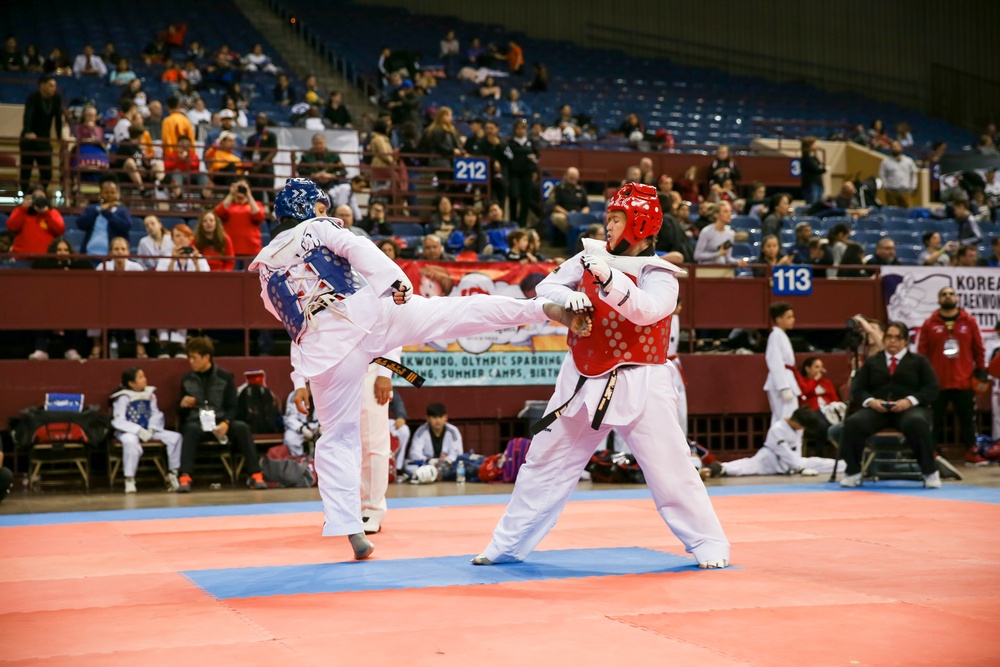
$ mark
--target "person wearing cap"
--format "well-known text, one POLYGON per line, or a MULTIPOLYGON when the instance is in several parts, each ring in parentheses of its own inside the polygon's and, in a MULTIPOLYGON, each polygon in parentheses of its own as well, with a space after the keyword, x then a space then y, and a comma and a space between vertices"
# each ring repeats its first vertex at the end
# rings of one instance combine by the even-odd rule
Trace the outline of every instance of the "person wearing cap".
POLYGON ((205 163, 215 185, 229 185, 239 172, 241 159, 236 152, 236 135, 228 131, 223 131, 216 142, 205 151, 205 163))
POLYGON ((532 428, 535 434, 516 481, 511 500, 486 549, 472 561, 476 566, 524 561, 555 524, 598 444, 604 441, 612 429, 623 436, 640 464, 658 513, 703 569, 725 568, 729 565, 730 547, 698 472, 690 463, 690 449, 678 418, 678 398, 668 363, 670 329, 679 294, 678 267, 655 255, 655 240, 663 220, 655 187, 627 182, 608 203, 606 217, 607 240, 585 239, 583 249, 536 285, 537 296, 562 304, 569 311, 591 315, 593 326, 591 337, 567 334, 570 353, 566 355, 544 416, 532 428))
POLYGON ((205 144, 206 147, 203 153, 203 159, 207 162, 208 150, 218 142, 223 132, 229 132, 233 134, 235 143, 235 147, 234 154, 241 159, 245 144, 243 139, 235 133, 236 117, 235 112, 229 109, 222 109, 219 113, 219 117, 221 126, 210 131, 206 137, 205 144))

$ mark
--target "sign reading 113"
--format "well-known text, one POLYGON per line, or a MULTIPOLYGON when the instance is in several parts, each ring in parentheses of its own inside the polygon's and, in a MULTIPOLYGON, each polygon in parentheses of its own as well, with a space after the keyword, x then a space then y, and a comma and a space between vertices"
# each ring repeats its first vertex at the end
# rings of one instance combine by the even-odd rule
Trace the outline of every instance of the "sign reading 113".
POLYGON ((777 296, 806 296, 812 293, 813 280, 812 267, 808 266, 790 266, 775 267, 772 272, 773 294, 777 296))

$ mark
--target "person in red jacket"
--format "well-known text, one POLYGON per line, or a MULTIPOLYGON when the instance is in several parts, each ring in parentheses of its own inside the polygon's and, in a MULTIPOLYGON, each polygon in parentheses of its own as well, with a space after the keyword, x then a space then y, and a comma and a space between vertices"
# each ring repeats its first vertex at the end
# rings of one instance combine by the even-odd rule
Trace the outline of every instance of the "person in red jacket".
POLYGON ((821 411, 823 407, 840 400, 832 381, 825 377, 826 370, 822 360, 817 357, 809 357, 802 363, 801 374, 795 374, 802 393, 799 397, 800 405, 816 411, 821 411))
POLYGON ((957 416, 966 462, 973 465, 988 465, 987 461, 977 454, 974 403, 974 394, 971 385, 974 376, 986 382, 985 353, 981 333, 975 318, 958 307, 957 295, 953 287, 944 287, 938 293, 939 309, 926 320, 920 330, 917 353, 928 358, 939 380, 941 391, 933 405, 935 442, 940 443, 947 406, 953 405, 957 416))
POLYGON ((206 258, 211 271, 232 271, 235 265, 232 240, 219 223, 213 211, 204 211, 199 215, 199 220, 194 231, 194 244, 198 251, 206 258))
POLYGON ((215 216, 222 221, 226 232, 232 240, 233 248, 236 255, 256 256, 262 249, 261 225, 265 218, 264 208, 255 201, 247 181, 242 178, 231 184, 229 193, 214 209, 215 216))
POLYGON ((7 230, 15 235, 11 253, 16 254, 31 254, 44 255, 52 242, 65 233, 65 225, 62 215, 50 206, 44 188, 36 187, 29 196, 25 196, 23 205, 15 208, 6 223, 7 230))

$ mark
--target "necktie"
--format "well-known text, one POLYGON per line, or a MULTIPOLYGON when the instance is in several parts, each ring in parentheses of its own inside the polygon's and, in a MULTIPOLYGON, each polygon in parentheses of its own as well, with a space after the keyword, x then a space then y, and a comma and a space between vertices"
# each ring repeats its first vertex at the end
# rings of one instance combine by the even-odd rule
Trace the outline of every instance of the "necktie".
POLYGON ((889 368, 890 375, 894 375, 897 365, 897 361, 896 357, 892 356, 890 361, 889 368))
POLYGON ((92 57, 88 56, 87 59, 87 69, 92 71, 93 67, 92 57))

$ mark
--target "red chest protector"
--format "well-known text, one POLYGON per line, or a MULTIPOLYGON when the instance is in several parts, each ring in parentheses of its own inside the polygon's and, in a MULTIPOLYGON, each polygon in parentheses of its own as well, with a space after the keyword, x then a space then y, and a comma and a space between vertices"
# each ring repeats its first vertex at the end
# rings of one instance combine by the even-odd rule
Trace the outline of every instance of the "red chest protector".
MULTIPOLYGON (((581 290, 588 295, 594 307, 592 332, 590 336, 582 338, 570 332, 567 341, 577 369, 582 375, 590 377, 600 376, 622 365, 663 365, 667 360, 671 315, 651 325, 644 326, 633 324, 599 297, 599 288, 591 276, 586 275, 581 285, 581 290)), ((636 279, 629 274, 630 279, 635 283, 636 279)))

